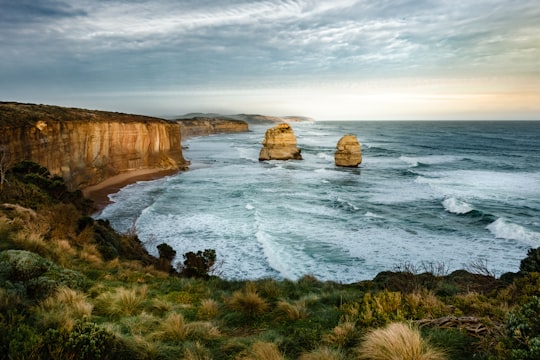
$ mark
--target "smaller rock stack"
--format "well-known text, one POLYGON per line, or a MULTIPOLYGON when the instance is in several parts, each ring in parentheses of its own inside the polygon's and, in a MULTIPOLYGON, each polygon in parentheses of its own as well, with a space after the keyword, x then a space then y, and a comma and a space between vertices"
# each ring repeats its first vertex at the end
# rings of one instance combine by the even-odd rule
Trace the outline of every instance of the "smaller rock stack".
POLYGON ((259 161, 272 160, 288 160, 292 159, 297 160, 302 160, 301 151, 296 145, 296 138, 292 128, 289 124, 281 123, 276 126, 267 130, 265 134, 265 137, 262 143, 263 147, 260 152, 259 157, 259 161))
POLYGON ((337 145, 337 149, 334 155, 335 163, 336 166, 349 167, 356 167, 361 164, 362 160, 361 146, 356 136, 351 134, 347 134, 342 137, 339 141, 337 145))

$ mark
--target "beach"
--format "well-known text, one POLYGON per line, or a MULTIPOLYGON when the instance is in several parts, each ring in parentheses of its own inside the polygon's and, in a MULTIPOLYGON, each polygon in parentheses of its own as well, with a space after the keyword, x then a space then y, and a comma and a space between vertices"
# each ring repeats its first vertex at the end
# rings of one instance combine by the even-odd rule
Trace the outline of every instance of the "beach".
POLYGON ((155 180, 162 177, 175 174, 181 170, 166 170, 153 168, 151 169, 139 169, 126 172, 111 177, 100 183, 81 189, 84 196, 94 201, 98 211, 102 209, 107 205, 111 203, 109 195, 117 192, 125 186, 141 181, 155 180))

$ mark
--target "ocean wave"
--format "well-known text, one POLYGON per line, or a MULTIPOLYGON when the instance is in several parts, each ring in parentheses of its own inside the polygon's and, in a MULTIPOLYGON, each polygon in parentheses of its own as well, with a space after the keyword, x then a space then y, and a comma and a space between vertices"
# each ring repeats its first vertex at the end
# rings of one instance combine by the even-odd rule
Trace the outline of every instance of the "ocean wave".
POLYGON ((365 213, 364 216, 370 218, 383 218, 383 217, 374 213, 368 211, 368 212, 365 213))
POLYGON ((469 213, 475 209, 469 204, 463 201, 457 199, 453 197, 451 197, 442 201, 442 204, 444 207, 448 212, 460 215, 469 213))
POLYGON ((463 160, 463 157, 451 155, 433 155, 429 156, 413 157, 406 156, 402 156, 398 159, 408 164, 412 167, 417 167, 422 164, 427 165, 434 165, 448 163, 463 160))
POLYGON ((496 238, 499 238, 524 242, 532 246, 538 246, 540 243, 540 233, 530 230, 520 225, 512 223, 503 218, 499 218, 487 226, 486 229, 490 231, 496 238))
POLYGON ((321 152, 317 154, 317 157, 324 160, 331 161, 333 162, 334 161, 334 157, 331 155, 327 153, 323 153, 321 152))

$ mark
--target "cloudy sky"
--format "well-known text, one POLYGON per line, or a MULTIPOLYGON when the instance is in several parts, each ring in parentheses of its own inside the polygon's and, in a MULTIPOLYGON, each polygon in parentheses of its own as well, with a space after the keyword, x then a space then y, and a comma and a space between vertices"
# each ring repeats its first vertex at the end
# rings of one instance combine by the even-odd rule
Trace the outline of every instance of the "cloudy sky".
POLYGON ((164 116, 190 112, 257 113, 272 115, 304 115, 320 119, 540 119, 540 3, 536 0, 327 0, 220 0, 0 0, 0 100, 52 104, 164 116))

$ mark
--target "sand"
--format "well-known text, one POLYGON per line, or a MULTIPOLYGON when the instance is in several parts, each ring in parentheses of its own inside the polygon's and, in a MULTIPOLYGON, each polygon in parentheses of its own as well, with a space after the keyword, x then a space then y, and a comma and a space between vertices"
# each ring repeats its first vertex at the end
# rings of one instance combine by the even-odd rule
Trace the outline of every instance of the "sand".
POLYGON ((93 200, 99 210, 111 203, 111 202, 108 196, 119 191, 119 190, 127 185, 140 181, 154 180, 159 178, 177 173, 179 170, 147 169, 139 169, 116 175, 98 184, 87 187, 82 190, 84 196, 93 200))

